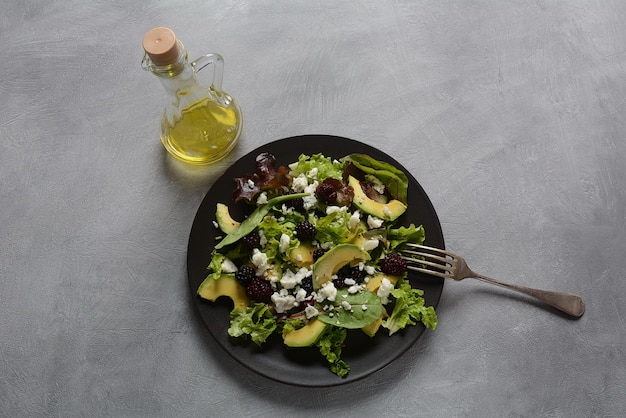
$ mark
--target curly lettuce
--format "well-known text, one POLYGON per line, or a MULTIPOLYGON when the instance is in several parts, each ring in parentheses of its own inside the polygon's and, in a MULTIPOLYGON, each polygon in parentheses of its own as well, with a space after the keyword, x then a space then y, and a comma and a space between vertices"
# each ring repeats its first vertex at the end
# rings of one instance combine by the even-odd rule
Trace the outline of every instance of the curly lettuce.
POLYGON ((425 306, 422 290, 412 288, 408 282, 404 281, 396 288, 391 290, 391 294, 395 299, 395 304, 393 312, 387 319, 383 321, 382 326, 389 330, 389 336, 409 325, 415 325, 419 322, 422 322, 426 328, 434 330, 438 322, 437 316, 432 306, 425 306))
POLYGON ((343 169, 345 164, 327 157, 319 153, 318 154, 308 155, 300 154, 298 161, 289 165, 292 176, 298 176, 299 174, 303 174, 307 175, 311 173, 316 173, 315 177, 320 179, 333 178, 340 180, 342 180, 343 169))
POLYGON ((333 327, 328 327, 328 329, 316 343, 316 347, 318 347, 322 355, 324 356, 328 363, 331 371, 340 377, 345 377, 350 371, 350 367, 346 362, 341 359, 341 352, 347 335, 347 331, 345 328, 333 327))
POLYGON ((263 303, 257 303, 243 310, 233 310, 231 313, 231 319, 230 326, 228 330, 228 334, 233 337, 237 337, 249 338, 258 345, 262 345, 277 328, 277 324, 273 314, 269 306, 263 303))

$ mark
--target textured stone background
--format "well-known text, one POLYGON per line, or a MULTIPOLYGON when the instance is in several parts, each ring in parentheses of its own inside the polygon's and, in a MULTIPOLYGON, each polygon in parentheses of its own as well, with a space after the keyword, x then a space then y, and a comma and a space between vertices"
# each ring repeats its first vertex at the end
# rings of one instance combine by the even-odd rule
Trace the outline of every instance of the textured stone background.
POLYGON ((596 417, 623 416, 626 376, 625 327, 626 121, 626 3, 619 1, 428 1, 289 1, 8 1, 0 4, 0 94, 0 416, 267 416, 596 417), (186 247, 193 216, 206 191, 221 172, 243 154, 271 140, 307 133, 335 134, 359 140, 389 153, 412 172, 429 194, 439 214, 448 248, 463 254, 478 272, 532 286, 579 293, 587 300, 586 316, 575 322, 504 291, 471 281, 447 284, 439 307, 440 326, 391 366, 358 383, 331 389, 297 389, 258 377, 229 358, 212 340, 194 310, 186 277, 186 247), (158 121, 165 96, 157 79, 140 69, 142 36, 149 28, 162 25, 175 29, 193 57, 219 51, 227 60, 223 87, 239 101, 245 114, 245 128, 239 148, 223 162, 205 169, 187 168, 166 157, 158 138, 158 121))

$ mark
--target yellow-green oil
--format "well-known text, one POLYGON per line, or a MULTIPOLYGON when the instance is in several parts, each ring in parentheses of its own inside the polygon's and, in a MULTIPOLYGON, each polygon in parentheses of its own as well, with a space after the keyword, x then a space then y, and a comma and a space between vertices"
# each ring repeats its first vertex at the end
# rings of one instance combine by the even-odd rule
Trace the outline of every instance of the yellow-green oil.
POLYGON ((162 122, 161 133, 161 139, 166 149, 175 157, 188 163, 203 164, 215 162, 225 157, 235 146, 239 138, 241 126, 241 116, 237 107, 233 101, 227 108, 207 98, 183 109, 180 116, 170 124, 165 117, 162 122))

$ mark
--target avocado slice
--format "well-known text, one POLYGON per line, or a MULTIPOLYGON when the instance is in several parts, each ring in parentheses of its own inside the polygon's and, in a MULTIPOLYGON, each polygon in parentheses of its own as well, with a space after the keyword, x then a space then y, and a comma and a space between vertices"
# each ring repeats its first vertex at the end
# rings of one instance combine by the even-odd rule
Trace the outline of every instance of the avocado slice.
MULTIPOLYGON (((380 272, 379 272, 372 276, 366 284, 366 289, 376 294, 384 278, 388 279, 395 287, 399 279, 399 276, 390 275, 380 272)), ((380 317, 371 323, 361 328, 364 333, 372 338, 375 335, 382 324, 383 320, 387 318, 388 314, 383 306, 383 312, 380 317)))
POLYGON ((309 347, 316 343, 326 329, 328 325, 314 317, 302 328, 289 332, 283 332, 283 340, 285 345, 289 347, 309 347))
POLYGON ((313 255, 315 248, 309 243, 301 243, 299 246, 293 249, 289 253, 289 258, 293 263, 299 267, 309 267, 314 261, 313 255))
POLYGON ((319 289, 325 283, 332 280, 332 276, 338 272, 342 267, 349 263, 356 263, 369 260, 370 258, 369 254, 358 246, 353 244, 339 244, 328 251, 315 262, 312 266, 313 285, 314 289, 319 289))
POLYGON ((213 302, 222 296, 227 296, 233 301, 234 307, 233 309, 244 309, 249 305, 250 301, 246 294, 245 288, 236 280, 234 274, 222 274, 218 279, 209 278, 205 279, 200 285, 196 293, 202 298, 213 302))
POLYGON ((363 191, 359 181, 350 175, 348 184, 354 189, 354 195, 353 202, 356 207, 366 213, 388 221, 392 221, 396 219, 406 211, 407 207, 405 204, 398 200, 394 199, 386 203, 379 203, 369 198, 363 191))
POLYGON ((377 332, 382 324, 383 320, 387 318, 388 314, 383 306, 383 312, 380 317, 371 323, 361 328, 361 329, 364 333, 370 337, 373 337, 377 332))
POLYGON ((376 294, 381 284, 383 279, 386 278, 395 286, 397 283, 399 278, 398 276, 390 275, 380 272, 378 272, 370 278, 366 285, 366 289, 376 294))
POLYGON ((239 227, 240 222, 234 220, 229 213, 229 209, 226 205, 221 203, 217 203, 216 214, 216 219, 219 227, 221 231, 227 234, 231 233, 233 231, 239 227))

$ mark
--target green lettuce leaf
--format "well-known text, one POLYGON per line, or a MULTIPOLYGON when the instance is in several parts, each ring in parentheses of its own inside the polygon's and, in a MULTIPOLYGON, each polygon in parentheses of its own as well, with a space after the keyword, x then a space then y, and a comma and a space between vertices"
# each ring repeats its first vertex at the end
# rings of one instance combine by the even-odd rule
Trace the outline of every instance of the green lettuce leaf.
POLYGON ((433 307, 424 305, 423 292, 422 290, 412 288, 409 282, 403 281, 397 288, 392 290, 391 294, 395 299, 395 306, 393 312, 387 319, 383 321, 382 326, 389 330, 389 336, 409 325, 416 325, 418 321, 423 323, 429 329, 435 329, 438 321, 435 311, 433 307))
POLYGON ((291 332, 299 329, 306 325, 307 320, 305 315, 300 315, 296 317, 288 317, 284 319, 281 323, 282 328, 281 329, 282 332, 291 332))
POLYGON ((341 359, 342 348, 347 335, 347 330, 344 328, 328 327, 328 329, 315 344, 319 349, 321 354, 325 357, 329 365, 331 371, 340 377, 344 377, 350 372, 350 367, 346 362, 341 359))
POLYGON ((211 260, 208 269, 210 272, 205 280, 211 279, 215 279, 219 278, 222 274, 222 264, 225 259, 224 255, 214 250, 211 255, 211 260))
POLYGON ((313 168, 317 168, 317 178, 320 183, 325 179, 331 177, 342 181, 342 176, 344 164, 338 161, 334 161, 330 158, 326 157, 321 154, 314 154, 310 156, 304 154, 299 156, 298 162, 288 165, 294 177, 300 174, 308 174, 313 168))
POLYGON ((323 305, 331 304, 335 307, 332 311, 328 311, 318 315, 318 319, 323 322, 329 324, 339 327, 351 329, 359 329, 371 323, 381 316, 383 308, 380 298, 375 294, 369 291, 365 290, 359 293, 350 294, 347 289, 339 289, 336 298, 334 302, 325 301, 323 305), (342 302, 346 302, 351 306, 351 310, 344 309, 342 302))
POLYGON ((362 154, 352 154, 343 158, 342 161, 350 162, 365 173, 373 176, 377 178, 385 185, 387 190, 392 197, 404 203, 407 203, 407 199, 408 179, 406 175, 403 171, 388 163, 374 159, 368 155, 362 154))
POLYGON ((245 310, 233 310, 231 313, 231 319, 230 326, 228 330, 228 334, 233 337, 249 337, 252 341, 258 345, 262 345, 277 327, 276 321, 268 305, 261 303, 257 303, 253 306, 249 307, 245 310))
POLYGON ((293 249, 299 245, 299 241, 295 236, 294 232, 296 225, 295 223, 285 220, 280 222, 273 216, 266 216, 258 225, 259 230, 262 230, 264 235, 267 240, 267 243, 264 247, 263 252, 265 252, 270 259, 274 259, 278 257, 280 253, 279 249, 281 236, 285 234, 290 237, 289 249, 293 249))
POLYGON ((349 221, 351 214, 347 211, 336 211, 318 219, 315 226, 317 231, 316 238, 320 243, 331 242, 339 244, 351 241, 355 234, 355 232, 349 230, 349 221))
POLYGON ((407 227, 402 226, 395 229, 389 229, 387 232, 386 237, 390 245, 390 249, 394 249, 399 246, 405 243, 409 243, 422 244, 425 238, 425 232, 423 226, 421 225, 417 227, 413 224, 411 224, 407 227))

